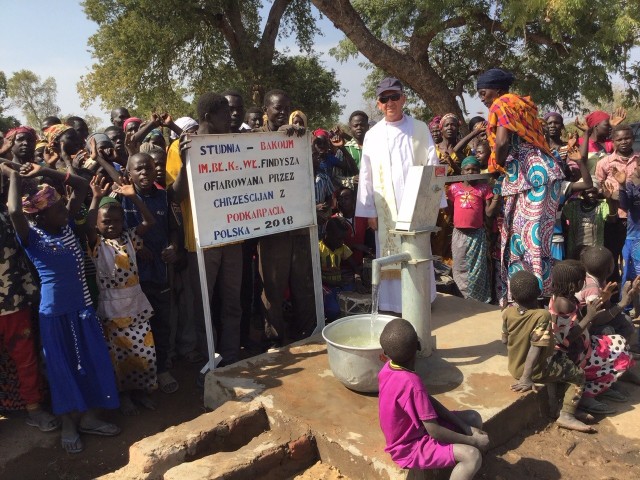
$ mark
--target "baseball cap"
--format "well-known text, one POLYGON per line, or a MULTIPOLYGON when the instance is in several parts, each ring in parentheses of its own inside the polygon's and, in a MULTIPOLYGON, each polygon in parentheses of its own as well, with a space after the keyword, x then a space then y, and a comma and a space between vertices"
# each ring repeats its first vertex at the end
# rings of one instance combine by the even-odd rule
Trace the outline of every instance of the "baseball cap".
POLYGON ((386 77, 379 83, 376 89, 376 96, 380 96, 383 92, 388 91, 398 91, 403 92, 403 86, 401 82, 397 78, 393 77, 386 77))

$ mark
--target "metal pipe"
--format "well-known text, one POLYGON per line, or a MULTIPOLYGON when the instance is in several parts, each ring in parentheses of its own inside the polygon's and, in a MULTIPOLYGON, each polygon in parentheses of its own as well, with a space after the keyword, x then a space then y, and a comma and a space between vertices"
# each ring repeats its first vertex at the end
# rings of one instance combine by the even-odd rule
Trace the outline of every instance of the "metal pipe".
POLYGON ((412 256, 407 252, 403 252, 403 253, 392 255, 385 257, 375 259, 372 263, 372 285, 379 285, 380 283, 381 270, 383 266, 391 265, 393 264, 410 261, 412 256))

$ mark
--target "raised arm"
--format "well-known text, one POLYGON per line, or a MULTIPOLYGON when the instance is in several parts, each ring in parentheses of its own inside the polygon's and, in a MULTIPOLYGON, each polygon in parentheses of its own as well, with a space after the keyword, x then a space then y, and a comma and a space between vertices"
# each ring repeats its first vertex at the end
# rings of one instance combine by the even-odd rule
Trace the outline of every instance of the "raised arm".
POLYGON ((28 163, 21 168, 20 173, 21 177, 29 178, 39 176, 45 176, 60 183, 70 187, 72 191, 67 204, 67 208, 69 212, 69 217, 74 218, 79 211, 86 197, 89 187, 89 182, 80 176, 70 172, 64 172, 32 163, 28 163))
POLYGON ((104 176, 98 175, 92 178, 90 185, 93 195, 91 204, 86 219, 86 234, 89 246, 92 248, 96 245, 97 239, 97 216, 100 202, 102 198, 108 194, 109 184, 107 179, 104 176))
POLYGON ((481 122, 476 124, 473 130, 464 137, 454 146, 453 150, 455 154, 460 158, 463 152, 463 151, 468 144, 476 137, 485 130, 486 130, 487 124, 486 122, 481 122))
POLYGON ((179 171, 173 183, 172 183, 166 188, 172 195, 172 199, 177 203, 179 203, 188 197, 189 193, 188 188, 188 176, 186 170, 186 161, 188 152, 191 147, 191 139, 188 134, 181 134, 179 141, 180 158, 182 163, 179 171))
POLYGON ((29 230, 29 224, 27 218, 22 210, 22 179, 17 171, 11 168, 4 162, 0 165, 1 174, 9 176, 10 184, 7 203, 9 215, 15 231, 23 244, 27 245, 29 230))
POLYGON ((128 198, 133 202, 140 212, 142 217, 142 220, 136 228, 136 235, 143 236, 156 222, 156 221, 153 215, 141 199, 137 194, 133 185, 126 180, 123 180, 123 184, 115 187, 113 191, 128 198))

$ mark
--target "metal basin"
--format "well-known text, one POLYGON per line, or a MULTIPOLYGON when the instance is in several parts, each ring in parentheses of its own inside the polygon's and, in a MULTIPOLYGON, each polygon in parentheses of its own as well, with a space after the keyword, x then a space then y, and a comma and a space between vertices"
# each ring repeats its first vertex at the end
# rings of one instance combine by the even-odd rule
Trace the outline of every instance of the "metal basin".
POLYGON ((388 315, 379 315, 373 326, 373 335, 371 335, 371 314, 364 314, 342 318, 326 326, 322 332, 323 337, 327 343, 327 350, 330 367, 335 377, 349 389, 359 392, 367 393, 378 392, 378 382, 377 375, 387 360, 379 343, 379 337, 385 325, 396 317, 388 315))

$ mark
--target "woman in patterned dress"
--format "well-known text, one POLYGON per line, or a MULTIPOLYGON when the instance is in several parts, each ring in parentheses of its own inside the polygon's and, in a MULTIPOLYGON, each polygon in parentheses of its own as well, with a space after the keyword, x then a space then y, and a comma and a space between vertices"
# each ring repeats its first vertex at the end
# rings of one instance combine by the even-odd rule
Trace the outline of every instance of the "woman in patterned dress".
MULTIPOLYGON (((509 89, 515 78, 511 73, 498 69, 492 69, 478 76, 477 87, 480 98, 489 109, 487 136, 492 150, 489 162, 489 171, 502 173, 496 189, 502 197, 504 218, 501 230, 501 278, 508 287, 508 277, 516 271, 524 269, 535 274, 539 281, 544 296, 549 296, 552 264, 551 245, 554 224, 559 200, 560 182, 564 177, 561 167, 554 158, 544 136, 542 126, 537 114, 537 108, 529 97, 522 97, 509 93, 509 89)), ((504 306, 512 299, 508 289, 499 302, 504 306)))
POLYGON ((97 268, 99 292, 98 315, 103 321, 120 396, 120 409, 124 415, 135 415, 139 413, 133 399, 150 409, 155 407, 147 395, 157 387, 155 347, 149 321, 153 313, 152 307, 142 291, 139 281, 136 254, 143 247, 141 237, 155 222, 153 215, 137 195, 133 185, 121 185, 113 191, 131 199, 140 210, 143 220, 137 227, 127 230, 123 228, 124 212, 119 202, 114 198, 106 196, 106 180, 95 177, 91 183, 93 197, 87 220, 89 249, 97 268))

